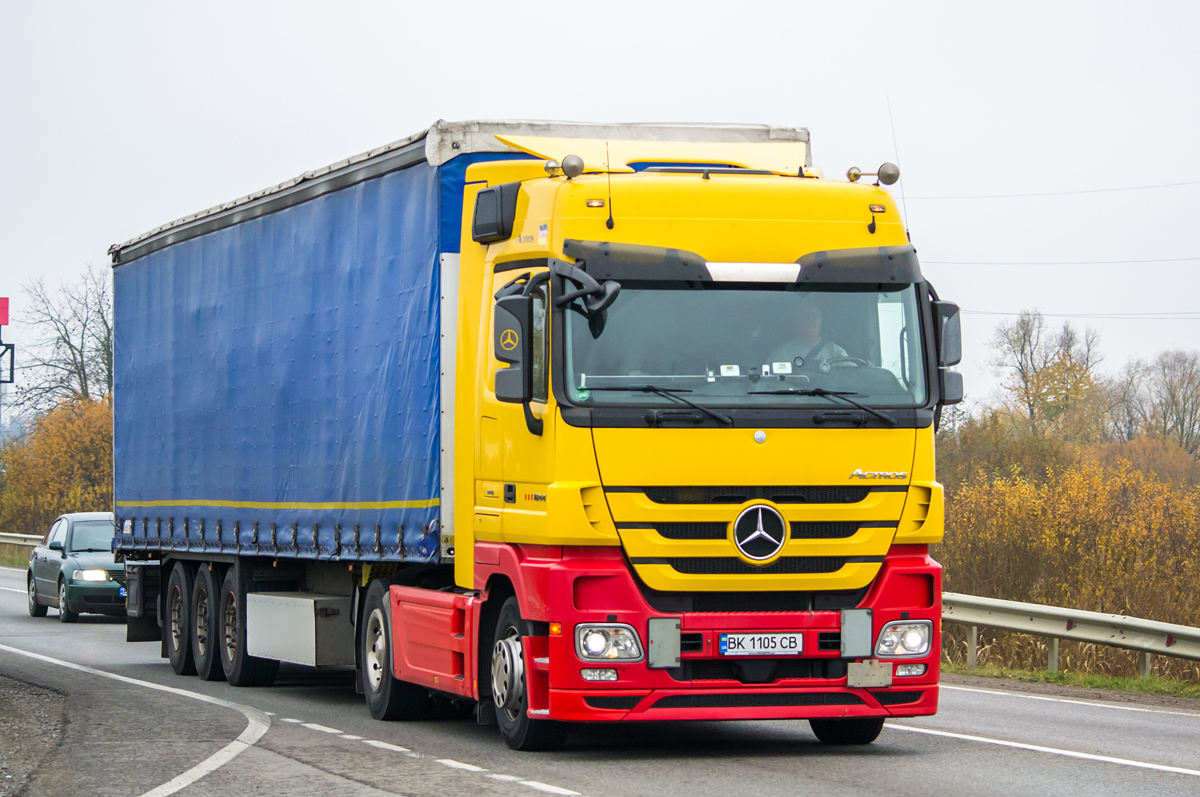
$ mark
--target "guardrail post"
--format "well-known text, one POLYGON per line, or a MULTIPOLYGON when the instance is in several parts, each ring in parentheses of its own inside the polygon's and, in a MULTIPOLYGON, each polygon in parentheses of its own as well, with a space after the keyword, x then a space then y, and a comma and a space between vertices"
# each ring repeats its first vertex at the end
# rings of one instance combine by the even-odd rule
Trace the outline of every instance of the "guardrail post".
POLYGON ((1059 669, 1059 648, 1060 640, 1056 637, 1051 637, 1049 643, 1049 650, 1048 671, 1056 673, 1059 669))
POLYGON ((975 668, 977 664, 978 630, 978 626, 972 625, 969 628, 969 634, 967 654, 967 664, 968 668, 975 668))
POLYGON ((1151 674, 1151 654, 1148 652, 1140 652, 1138 655, 1138 666, 1139 676, 1143 678, 1148 678, 1151 674))

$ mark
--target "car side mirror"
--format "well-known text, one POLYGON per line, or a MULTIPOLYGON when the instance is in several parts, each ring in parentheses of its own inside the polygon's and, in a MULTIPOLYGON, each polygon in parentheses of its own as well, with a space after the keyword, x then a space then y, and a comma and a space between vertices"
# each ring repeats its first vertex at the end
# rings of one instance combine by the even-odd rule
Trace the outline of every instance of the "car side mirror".
POLYGON ((497 370, 495 381, 495 396, 500 401, 511 403, 525 403, 532 399, 532 347, 531 334, 533 327, 533 297, 522 295, 502 296, 494 306, 494 348, 496 360, 508 366, 497 370))
POLYGON ((49 543, 47 547, 51 550, 56 551, 63 551, 63 543, 58 540, 49 543))
POLYGON ((939 346, 939 366, 943 367, 956 365, 961 361, 962 351, 960 315, 960 307, 952 302, 934 301, 933 307, 939 346))

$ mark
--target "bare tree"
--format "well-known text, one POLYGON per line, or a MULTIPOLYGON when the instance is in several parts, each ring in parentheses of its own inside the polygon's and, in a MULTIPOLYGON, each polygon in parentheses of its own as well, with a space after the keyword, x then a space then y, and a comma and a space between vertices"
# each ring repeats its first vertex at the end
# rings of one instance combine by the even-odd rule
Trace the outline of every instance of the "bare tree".
POLYGON ((1160 353, 1148 368, 1146 388, 1150 407, 1147 430, 1150 435, 1172 440, 1194 456, 1200 453, 1200 352, 1175 350, 1160 353))
POLYGON ((99 399, 113 391, 113 334, 111 276, 106 268, 89 265, 77 281, 52 292, 39 277, 23 288, 28 305, 24 322, 35 330, 36 337, 23 349, 15 406, 39 413, 69 398, 99 399))
POLYGON ((1150 413, 1150 408, 1146 388, 1148 365, 1135 357, 1116 376, 1107 382, 1108 404, 1106 413, 1108 424, 1108 435, 1113 439, 1123 442, 1129 442, 1144 434, 1150 413))

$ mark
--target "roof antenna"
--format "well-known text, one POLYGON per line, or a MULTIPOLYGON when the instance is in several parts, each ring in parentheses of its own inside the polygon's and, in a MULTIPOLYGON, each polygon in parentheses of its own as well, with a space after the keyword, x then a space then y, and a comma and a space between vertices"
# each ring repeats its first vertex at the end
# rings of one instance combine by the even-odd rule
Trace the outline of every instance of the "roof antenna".
POLYGON ((609 158, 609 145, 606 140, 606 170, 608 189, 608 205, 609 213, 606 222, 607 229, 612 230, 615 225, 612 210, 611 177, 611 170, 609 158))
MULTIPOLYGON (((896 159, 897 167, 901 163, 898 151, 898 146, 895 132, 894 123, 890 102, 890 95, 887 95, 887 102, 889 113, 889 122, 892 134, 894 151, 896 159)), ((902 180, 900 186, 904 216, 906 224, 906 236, 911 244, 911 234, 908 228, 909 217, 907 211, 905 192, 902 180)))

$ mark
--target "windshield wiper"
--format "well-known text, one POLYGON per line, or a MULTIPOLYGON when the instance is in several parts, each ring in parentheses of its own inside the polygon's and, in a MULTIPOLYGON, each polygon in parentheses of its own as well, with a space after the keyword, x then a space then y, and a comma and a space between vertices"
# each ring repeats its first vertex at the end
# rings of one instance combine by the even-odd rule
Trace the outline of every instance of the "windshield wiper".
POLYGON ((830 391, 822 388, 802 389, 789 388, 780 390, 760 391, 747 391, 751 394, 762 395, 789 395, 827 397, 839 399, 859 409, 871 414, 893 426, 897 425, 898 421, 890 416, 849 398, 859 394, 855 392, 845 391, 830 391))
POLYGON ((605 386, 584 388, 590 391, 620 391, 637 392, 653 394, 678 401, 702 412, 708 415, 720 423, 729 425, 733 425, 733 418, 723 415, 677 394, 694 392, 689 389, 682 389, 664 388, 652 385, 635 385, 633 386, 605 386))

